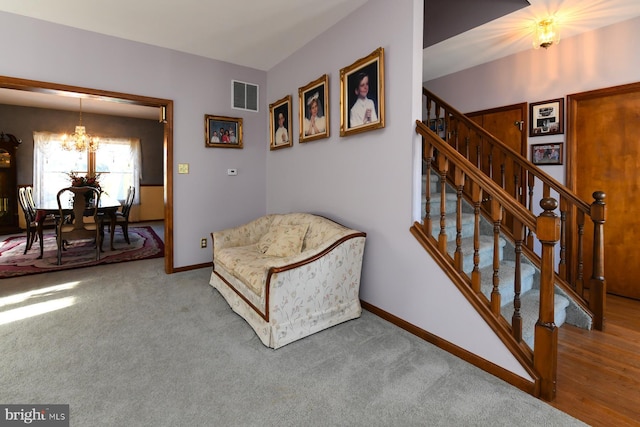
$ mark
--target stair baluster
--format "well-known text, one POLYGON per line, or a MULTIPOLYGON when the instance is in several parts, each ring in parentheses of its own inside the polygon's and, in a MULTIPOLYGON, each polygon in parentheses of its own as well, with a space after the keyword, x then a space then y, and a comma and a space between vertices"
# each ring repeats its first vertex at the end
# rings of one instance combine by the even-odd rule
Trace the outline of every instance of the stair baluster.
POLYGON ((514 285, 514 312, 512 318, 512 330, 514 338, 517 342, 522 342, 522 336, 523 320, 520 312, 521 306, 520 296, 522 287, 522 271, 521 262, 523 235, 523 224, 515 217, 513 226, 515 242, 515 262, 514 285))
POLYGON ((566 261, 567 253, 566 243, 567 235, 567 202, 565 198, 561 196, 560 201, 560 219, 561 223, 560 242, 560 259, 558 267, 558 273, 564 280, 568 280, 567 271, 567 259, 566 261))
POLYGON ((472 285, 473 291, 477 294, 481 294, 481 277, 479 267, 480 257, 479 253, 480 243, 480 221, 482 197, 482 191, 477 182, 472 182, 471 185, 472 200, 474 209, 474 228, 473 245, 474 249, 473 256, 472 285))
POLYGON ((458 271, 462 272, 463 268, 462 239, 462 201, 465 178, 464 173, 459 168, 455 168, 455 184, 457 189, 456 212, 456 246, 454 258, 455 266, 458 271))
POLYGON ((500 263, 500 227, 502 219, 502 208, 496 199, 492 198, 491 203, 491 213, 494 227, 493 228, 493 288, 491 294, 491 309, 494 315, 499 316, 501 315, 501 297, 499 289, 500 281, 499 275, 500 263))
POLYGON ((440 193, 441 197, 440 212, 440 230, 438 242, 440 252, 443 254, 447 254, 446 216, 446 181, 448 170, 448 159, 442 155, 438 155, 437 160, 440 173, 440 179, 441 189, 440 193))

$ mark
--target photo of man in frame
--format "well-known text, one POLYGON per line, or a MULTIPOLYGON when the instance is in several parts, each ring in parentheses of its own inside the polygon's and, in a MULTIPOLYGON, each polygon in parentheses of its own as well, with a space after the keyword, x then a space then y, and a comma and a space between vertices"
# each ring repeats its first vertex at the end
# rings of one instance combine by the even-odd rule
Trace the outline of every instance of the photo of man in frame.
POLYGON ((288 107, 288 103, 284 103, 274 109, 273 118, 274 122, 273 126, 274 132, 273 142, 274 146, 288 145, 290 141, 290 137, 288 129, 289 121, 288 113, 289 109, 288 107))
POLYGON ((378 109, 378 90, 379 86, 378 73, 378 61, 376 60, 356 70, 347 77, 348 86, 347 91, 349 109, 348 116, 348 128, 352 128, 379 122, 378 109))

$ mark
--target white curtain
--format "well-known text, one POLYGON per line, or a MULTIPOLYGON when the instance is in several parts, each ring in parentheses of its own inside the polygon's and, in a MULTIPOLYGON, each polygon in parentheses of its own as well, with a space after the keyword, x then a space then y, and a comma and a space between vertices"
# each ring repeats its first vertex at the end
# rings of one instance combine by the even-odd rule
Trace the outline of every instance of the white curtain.
POLYGON ((140 179, 142 178, 141 163, 141 146, 139 138, 100 138, 98 148, 96 152, 96 172, 100 174, 100 181, 103 188, 110 196, 119 200, 124 201, 127 195, 127 189, 131 186, 135 187, 135 193, 134 204, 139 204, 140 186, 140 179))

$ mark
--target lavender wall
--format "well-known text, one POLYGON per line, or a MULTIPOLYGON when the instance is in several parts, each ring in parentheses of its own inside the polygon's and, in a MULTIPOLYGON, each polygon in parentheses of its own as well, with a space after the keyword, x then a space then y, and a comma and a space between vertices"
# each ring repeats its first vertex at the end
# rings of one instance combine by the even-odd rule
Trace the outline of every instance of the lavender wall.
POLYGON ((266 195, 264 156, 268 145, 267 111, 262 97, 259 113, 231 110, 230 95, 232 79, 258 84, 263 92, 266 82, 266 72, 85 31, 7 13, 0 13, 0 39, 7 41, 3 47, 0 74, 8 76, 174 100, 174 172, 178 163, 190 163, 189 175, 174 175, 174 266, 180 267, 211 261, 211 248, 200 249, 200 239, 209 236, 209 232, 252 219, 265 213, 266 195), (204 143, 204 114, 213 114, 244 118, 244 150, 205 148, 204 143), (227 168, 238 168, 238 175, 232 178, 226 175, 227 168))
POLYGON ((327 72, 330 86, 330 138, 298 144, 299 125, 296 119, 293 124, 294 146, 267 153, 267 211, 272 212, 306 211, 324 215, 367 233, 361 288, 362 299, 415 325, 471 351, 524 377, 528 376, 410 233, 409 229, 417 215, 420 196, 420 142, 415 133, 415 120, 421 118, 422 35, 422 0, 402 1, 370 0, 362 7, 268 72, 268 103, 292 94, 294 118, 298 117, 298 89, 327 72), (340 138, 340 69, 367 55, 382 45, 385 50, 386 128, 340 138))

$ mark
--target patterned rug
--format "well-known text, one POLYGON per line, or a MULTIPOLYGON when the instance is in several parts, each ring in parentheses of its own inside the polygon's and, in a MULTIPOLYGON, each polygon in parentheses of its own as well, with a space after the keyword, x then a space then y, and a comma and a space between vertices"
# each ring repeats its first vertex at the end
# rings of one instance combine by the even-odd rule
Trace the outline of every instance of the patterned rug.
POLYGON ((57 265, 57 245, 54 231, 44 234, 44 254, 43 259, 38 259, 40 245, 37 240, 25 256, 26 235, 7 238, 0 243, 0 278, 4 278, 35 274, 102 264, 115 263, 160 257, 164 256, 164 244, 150 226, 129 227, 130 245, 126 243, 120 227, 116 229, 114 237, 114 251, 109 250, 109 239, 108 232, 103 246, 104 250, 100 255, 100 260, 95 261, 95 247, 92 240, 72 242, 62 254, 62 265, 57 265))

